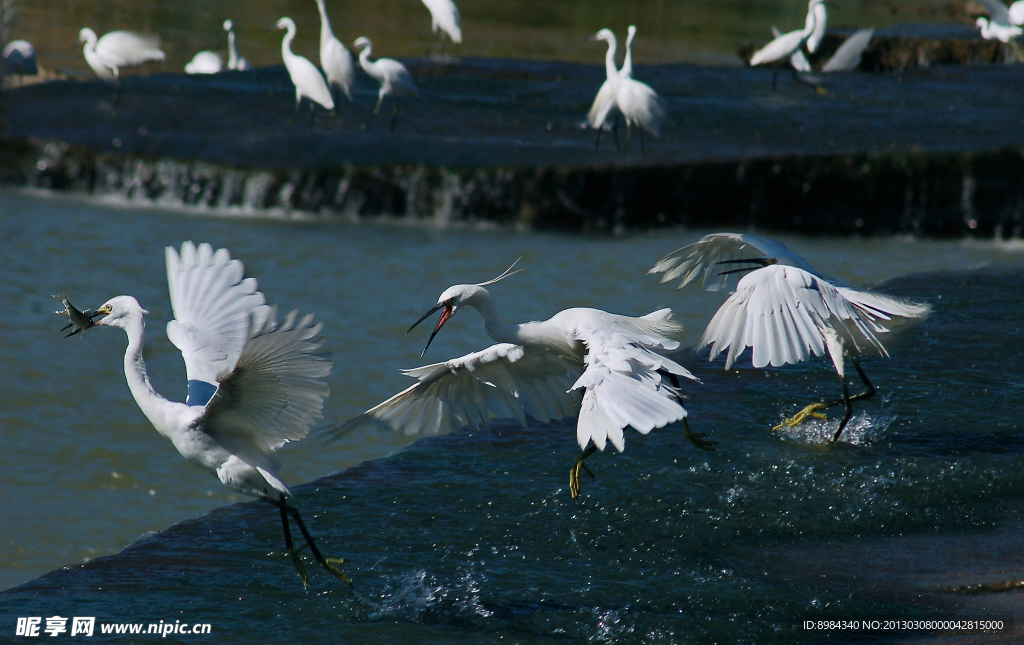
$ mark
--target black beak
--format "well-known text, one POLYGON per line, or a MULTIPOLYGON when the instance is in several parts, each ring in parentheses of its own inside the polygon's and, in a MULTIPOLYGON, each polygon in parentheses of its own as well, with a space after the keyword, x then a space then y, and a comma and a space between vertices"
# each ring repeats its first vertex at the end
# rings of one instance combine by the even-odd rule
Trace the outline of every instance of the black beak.
POLYGON ((743 272, 752 271, 758 268, 766 267, 776 263, 775 258, 760 257, 762 258, 739 259, 720 261, 714 264, 737 264, 741 263, 758 265, 757 266, 745 267, 722 272, 716 275, 726 275, 743 272))
POLYGON ((428 340, 420 356, 424 356, 431 343, 441 328, 454 312, 454 308, 450 302, 442 302, 437 304, 428 311, 413 324, 406 333, 410 331, 434 313, 443 308, 444 310, 428 340))

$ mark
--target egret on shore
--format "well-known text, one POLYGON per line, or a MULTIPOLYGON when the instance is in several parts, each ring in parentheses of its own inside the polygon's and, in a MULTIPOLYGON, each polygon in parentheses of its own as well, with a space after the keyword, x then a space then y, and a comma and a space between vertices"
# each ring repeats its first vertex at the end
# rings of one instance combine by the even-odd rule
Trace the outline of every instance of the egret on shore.
POLYGON ((452 0, 422 0, 429 11, 432 19, 432 30, 436 35, 440 27, 441 32, 439 36, 443 45, 444 34, 448 35, 451 41, 456 44, 462 44, 461 19, 458 9, 452 0))
POLYGON ((207 50, 197 52, 189 63, 185 65, 184 70, 187 74, 212 74, 219 73, 223 68, 223 63, 221 57, 217 53, 207 50))
POLYGON ((287 17, 282 17, 277 22, 274 28, 287 30, 282 42, 282 57, 290 77, 296 89, 296 105, 295 110, 297 114, 303 96, 310 100, 311 122, 312 127, 312 116, 315 109, 313 104, 317 103, 329 110, 334 110, 334 102, 329 88, 320 72, 309 60, 302 56, 294 54, 291 50, 291 44, 296 33, 296 27, 294 21, 287 17))
POLYGON ((438 310, 442 312, 423 353, 440 330, 462 306, 477 309, 487 335, 500 344, 448 361, 404 371, 419 382, 334 430, 336 436, 362 425, 383 425, 410 435, 435 435, 467 427, 480 427, 493 418, 515 418, 525 425, 526 415, 544 423, 569 416, 578 411, 577 440, 583 452, 577 457, 570 472, 570 492, 574 499, 579 495, 579 475, 587 456, 611 443, 620 452, 624 450, 624 428, 630 425, 642 434, 677 421, 682 421, 686 438, 701 448, 712 449, 714 444, 691 432, 686 421, 687 413, 682 404, 680 377, 697 381, 690 372, 662 354, 680 346, 675 338, 682 329, 666 308, 636 319, 589 308, 565 309, 546 321, 508 325, 500 319, 491 294, 484 288, 509 274, 508 270, 500 277, 480 284, 452 286, 445 290, 432 308, 411 326, 409 331, 438 310))
POLYGON ((360 67, 371 77, 378 81, 380 87, 377 104, 370 119, 378 115, 385 95, 392 95, 394 108, 390 128, 393 132, 396 124, 399 110, 398 105, 398 96, 418 96, 419 92, 410 74, 404 65, 396 60, 389 58, 379 58, 371 63, 369 59, 373 45, 368 37, 360 37, 353 43, 356 48, 362 48, 359 54, 360 67))
POLYGON ((605 59, 606 79, 601 85, 588 114, 588 122, 591 127, 597 129, 595 148, 599 148, 601 136, 605 122, 610 115, 614 117, 613 132, 617 149, 618 147, 617 128, 619 114, 615 100, 622 78, 631 76, 632 66, 630 49, 632 38, 635 33, 635 27, 630 26, 626 49, 626 59, 621 70, 616 69, 615 58, 617 43, 614 33, 608 29, 601 29, 590 40, 595 41, 605 41, 608 45, 605 59))
POLYGON ((112 31, 97 39, 96 33, 89 27, 80 30, 78 42, 84 44, 83 51, 86 61, 98 78, 105 80, 113 80, 117 83, 113 102, 116 107, 121 89, 120 72, 121 68, 139 65, 149 61, 163 61, 166 55, 159 47, 159 36, 143 35, 126 31, 112 31))
POLYGON ((236 37, 233 27, 233 23, 229 18, 223 22, 223 28, 228 37, 228 49, 229 53, 228 64, 228 70, 249 71, 253 69, 251 63, 245 58, 239 54, 236 44, 236 37))
MULTIPOLYGON (((821 66, 820 71, 825 73, 854 71, 860 64, 863 53, 870 43, 874 30, 873 28, 859 30, 847 38, 831 57, 821 66)), ((797 72, 811 72, 812 68, 803 51, 799 49, 790 56, 790 63, 797 72)), ((773 35, 777 37, 781 34, 773 27, 773 35)))
POLYGON ((341 41, 334 35, 330 20, 327 14, 324 0, 316 0, 321 20, 320 51, 320 60, 330 88, 337 86, 343 92, 350 102, 352 102, 351 88, 354 81, 354 73, 353 60, 351 54, 341 41))
POLYGON ((15 40, 8 43, 3 49, 4 73, 11 78, 16 74, 19 78, 19 85, 23 83, 23 75, 35 75, 39 73, 34 47, 26 40, 15 40))
POLYGON ((123 363, 129 389, 144 414, 160 434, 170 439, 182 456, 216 475, 223 484, 238 492, 266 500, 279 508, 287 551, 305 586, 309 579, 292 541, 288 517, 295 520, 317 564, 347 583, 351 582, 338 566, 344 560, 322 557, 296 508, 286 503, 291 491, 277 474, 279 464, 274 452, 287 442, 301 440, 321 413, 329 389, 325 381, 331 370, 331 361, 322 354, 321 323, 314 323, 312 314, 300 317, 295 310, 278 322, 276 307, 267 306, 254 278, 244 278, 244 266, 224 249, 214 251, 210 245, 184 242, 179 253, 171 246, 165 250, 169 292, 175 319, 167 324, 167 336, 183 355, 189 384, 186 403, 172 402, 156 393, 148 378, 142 354, 145 311, 134 297, 121 295, 109 300, 90 317, 103 316, 96 325, 123 328, 129 340, 123 363))
POLYGON ((647 130, 656 136, 660 136, 660 125, 665 113, 659 96, 650 86, 632 78, 632 66, 631 45, 636 32, 635 26, 630 25, 626 46, 627 53, 621 70, 615 71, 614 58, 616 42, 613 32, 604 28, 594 36, 593 40, 605 40, 609 46, 606 56, 606 80, 600 89, 588 115, 591 126, 599 129, 597 142, 599 146, 601 128, 610 113, 622 114, 627 126, 626 152, 631 138, 632 126, 638 127, 642 150, 644 145, 643 130, 647 130))
MULTIPOLYGON (((810 0, 804 28, 779 35, 752 55, 749 63, 751 67, 784 61, 790 61, 793 56, 816 32, 816 27, 820 18, 820 12, 816 10, 816 5, 823 4, 823 0, 810 0)), ((794 79, 803 84, 808 84, 797 77, 797 68, 790 64, 794 79)), ((776 69, 772 81, 772 88, 775 89, 778 73, 776 69)))
POLYGON ((1024 3, 1017 1, 1009 8, 999 0, 978 0, 979 4, 989 12, 989 19, 982 16, 977 17, 976 23, 980 30, 982 37, 987 40, 998 40, 1005 43, 1009 43, 1013 41, 1024 32, 1020 26, 1024 21, 1024 3))
POLYGON ((851 288, 817 273, 807 262, 776 240, 748 234, 717 233, 675 251, 658 262, 648 273, 661 274, 660 282, 680 279, 679 289, 702 277, 705 290, 717 291, 726 286, 731 274, 749 272, 738 281, 735 291, 718 310, 702 336, 700 348, 712 345, 710 360, 728 349, 725 368, 729 369, 748 346, 752 348, 752 363, 755 368, 799 363, 828 352, 842 383, 842 398, 831 402, 810 404, 784 424, 793 427, 809 416, 826 418, 819 410, 843 404, 844 415, 831 440, 837 441, 852 415, 852 402, 870 398, 876 392, 858 361, 857 355, 874 354, 889 357, 886 342, 893 336, 922 322, 931 312, 930 306, 851 288), (844 369, 844 358, 848 355, 867 389, 863 392, 850 397, 844 369), (729 265, 749 265, 728 270, 729 265))

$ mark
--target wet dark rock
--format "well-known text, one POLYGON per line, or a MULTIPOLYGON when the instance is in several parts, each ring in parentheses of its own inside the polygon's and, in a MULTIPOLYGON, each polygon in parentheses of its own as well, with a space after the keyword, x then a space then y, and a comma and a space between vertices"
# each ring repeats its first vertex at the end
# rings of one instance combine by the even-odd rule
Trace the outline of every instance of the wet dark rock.
POLYGON ((118 197, 130 202, 196 207, 241 214, 362 218, 382 215, 447 223, 489 223, 571 231, 616 232, 678 225, 840 233, 1007 237, 1024 234, 1024 132, 1015 127, 1024 95, 1024 65, 944 66, 892 75, 860 73, 817 75, 828 91, 822 95, 783 76, 776 92, 771 91, 771 70, 673 65, 638 67, 636 76, 655 87, 665 99, 670 120, 660 139, 646 138, 643 154, 635 133, 628 152, 616 151, 611 131, 595 151, 595 132, 582 128, 583 117, 604 75, 601 67, 524 61, 469 60, 452 62, 410 61, 424 96, 404 104, 396 132, 389 132, 385 118, 366 123, 375 96, 363 78, 354 103, 341 105, 337 116, 318 111, 311 125, 305 108, 293 118, 293 93, 282 67, 198 78, 175 74, 128 78, 117 114, 110 112, 111 87, 100 82, 47 83, 8 92, 0 155, 0 183, 118 197))

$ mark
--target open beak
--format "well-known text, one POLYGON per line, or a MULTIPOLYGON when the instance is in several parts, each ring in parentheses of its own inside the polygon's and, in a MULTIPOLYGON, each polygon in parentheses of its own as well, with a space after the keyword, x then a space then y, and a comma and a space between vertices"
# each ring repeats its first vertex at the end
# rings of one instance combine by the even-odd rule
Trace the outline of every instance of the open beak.
POLYGON ((773 258, 760 257, 762 258, 739 259, 720 261, 714 264, 753 264, 757 266, 739 268, 721 272, 716 275, 727 275, 735 273, 745 272, 754 270, 758 268, 762 268, 777 263, 773 258))
POLYGON ((421 355, 424 356, 427 349, 441 328, 454 313, 455 307, 449 302, 442 302, 437 304, 428 311, 413 324, 406 333, 410 331, 434 313, 443 308, 444 310, 439 318, 437 323, 427 342, 421 355))

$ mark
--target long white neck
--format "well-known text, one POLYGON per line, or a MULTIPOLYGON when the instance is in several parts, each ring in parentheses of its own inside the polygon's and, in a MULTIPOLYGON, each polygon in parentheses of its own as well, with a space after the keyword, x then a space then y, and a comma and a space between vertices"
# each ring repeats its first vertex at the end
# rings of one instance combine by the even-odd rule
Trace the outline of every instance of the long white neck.
POLYGON ((625 46, 625 55, 623 65, 619 72, 621 77, 628 78, 632 78, 632 68, 633 70, 632 61, 631 47, 636 31, 632 29, 629 32, 625 46))
POLYGON ((288 24, 286 28, 287 32, 282 41, 282 57, 286 62, 295 56, 291 51, 290 47, 293 39, 296 33, 296 29, 294 24, 288 24))
POLYGON ((372 71, 374 68, 374 64, 368 59, 372 52, 372 43, 366 43, 359 55, 359 60, 361 68, 370 75, 374 75, 372 71))
POLYGON ((608 44, 608 48, 605 61, 607 78, 610 80, 616 77, 618 74, 615 63, 615 56, 617 47, 617 43, 613 35, 607 40, 608 44))
POLYGON ((166 435, 164 428, 166 424, 161 412, 165 410, 167 401, 154 390, 148 378, 146 367, 142 353, 144 342, 144 319, 140 316, 130 319, 125 329, 128 339, 128 345, 124 358, 124 367, 127 383, 134 398, 142 411, 158 431, 166 435))
POLYGON ((813 8, 808 11, 805 22, 805 27, 802 33, 804 41, 805 40, 810 37, 815 28, 817 20, 813 8))
POLYGON ((316 0, 317 2, 321 20, 321 45, 324 41, 335 38, 334 36, 330 20, 327 14, 325 4, 323 0, 316 0))
POLYGON ((228 33, 229 57, 228 68, 232 70, 237 69, 238 54, 235 42, 235 35, 233 29, 229 29, 228 33))

